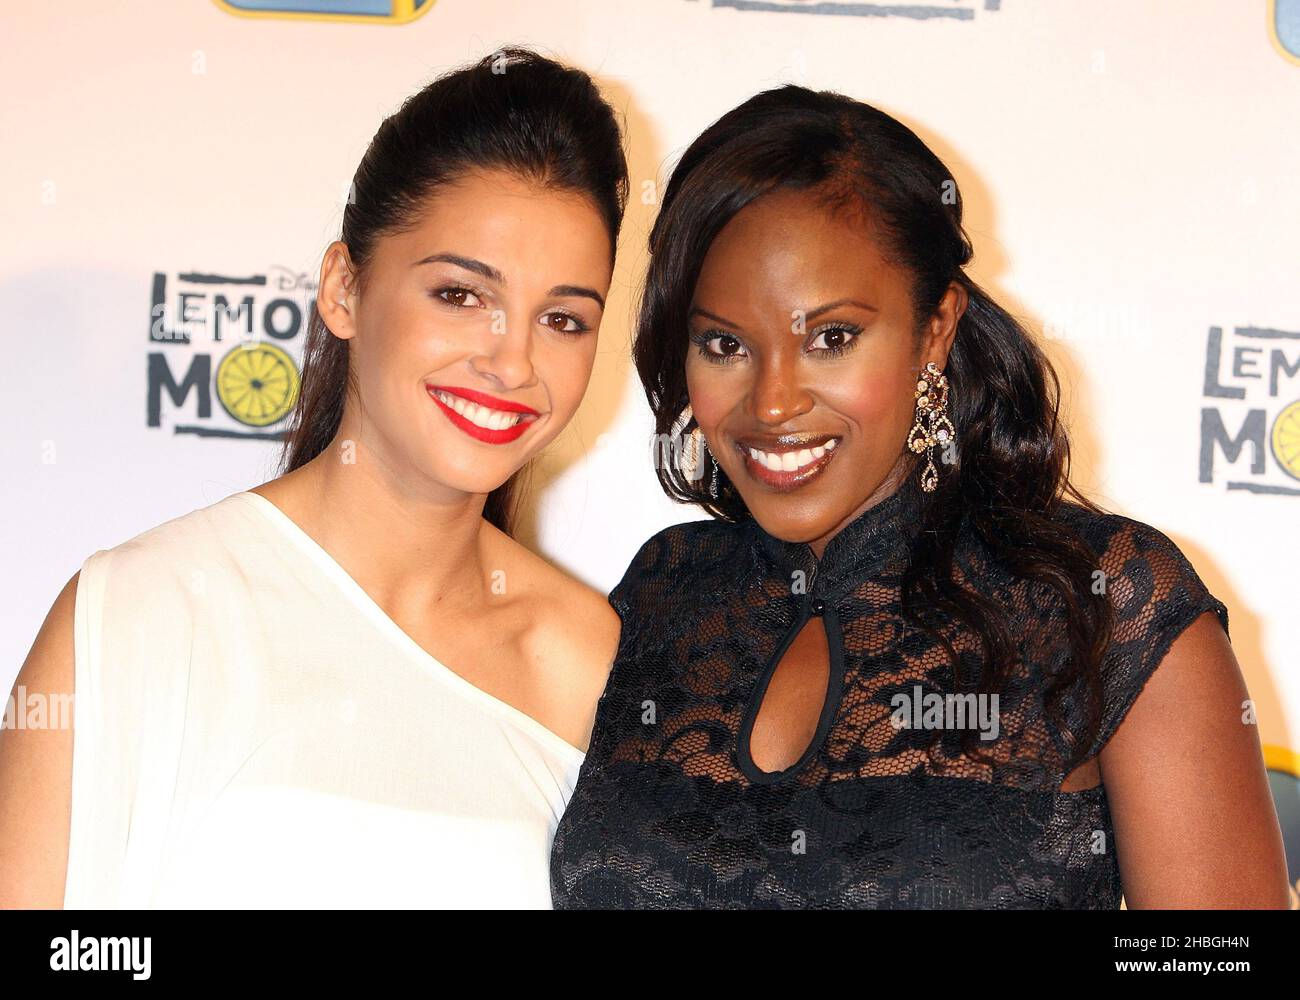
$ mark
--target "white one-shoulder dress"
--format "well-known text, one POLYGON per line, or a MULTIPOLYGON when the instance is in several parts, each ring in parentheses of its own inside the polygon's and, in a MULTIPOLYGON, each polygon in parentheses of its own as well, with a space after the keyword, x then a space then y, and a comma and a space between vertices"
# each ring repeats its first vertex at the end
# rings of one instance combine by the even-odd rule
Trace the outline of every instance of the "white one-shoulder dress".
POLYGON ((471 684, 423 650, 289 517, 261 495, 241 491, 90 556, 82 566, 75 602, 75 691, 71 823, 65 906, 71 908, 549 908, 548 853, 585 754, 532 718, 471 684))

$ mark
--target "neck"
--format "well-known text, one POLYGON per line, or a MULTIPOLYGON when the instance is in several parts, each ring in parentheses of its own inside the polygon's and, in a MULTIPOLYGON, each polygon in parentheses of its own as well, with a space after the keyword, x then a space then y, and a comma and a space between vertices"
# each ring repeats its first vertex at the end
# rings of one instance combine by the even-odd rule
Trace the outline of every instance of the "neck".
POLYGON ((486 495, 465 493, 389 467, 373 450, 366 450, 361 436, 340 433, 327 449, 305 465, 268 485, 276 489, 264 491, 340 564, 377 603, 396 618, 427 613, 434 606, 442 613, 471 612, 485 604, 491 581, 485 578, 484 546, 492 529, 481 519, 486 495), (343 440, 355 442, 355 462, 345 463, 339 458, 343 440))
POLYGON ((858 519, 866 511, 894 493, 908 475, 916 474, 915 470, 917 463, 915 456, 905 452, 900 457, 884 480, 863 502, 826 534, 808 543, 814 555, 820 560, 831 540, 842 531, 844 527, 858 519))

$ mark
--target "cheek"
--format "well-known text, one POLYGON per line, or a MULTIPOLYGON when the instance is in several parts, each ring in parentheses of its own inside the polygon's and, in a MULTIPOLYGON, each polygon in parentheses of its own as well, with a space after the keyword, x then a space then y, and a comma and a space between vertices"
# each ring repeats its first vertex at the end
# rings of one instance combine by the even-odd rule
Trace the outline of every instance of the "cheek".
POLYGON ((436 342, 438 338, 435 325, 429 322, 428 317, 420 317, 416 310, 399 303, 390 303, 381 311, 371 310, 365 314, 365 320, 353 345, 362 375, 371 380, 388 381, 396 369, 401 367, 402 359, 408 357, 421 341, 436 342))
POLYGON ((400 405, 412 389, 418 389, 423 378, 447 371, 474 349, 470 324, 451 321, 434 313, 422 303, 402 303, 392 305, 381 313, 368 315, 365 329, 353 344, 358 369, 357 374, 360 385, 369 387, 383 398, 372 401, 375 406, 400 405))
POLYGON ((908 390, 913 383, 908 379, 900 380, 896 374, 878 373, 862 374, 843 384, 831 387, 824 393, 824 397, 833 408, 866 431, 876 428, 893 427, 910 418, 913 401, 908 390))
POLYGON ((701 427, 710 428, 721 422, 726 415, 734 409, 743 391, 741 381, 734 373, 720 371, 708 362, 689 359, 686 366, 686 381, 688 397, 694 417, 701 427))
POLYGON ((545 387, 558 410, 562 405, 570 414, 577 409, 591 381, 591 373, 596 363, 596 333, 585 333, 579 340, 557 341, 549 345, 549 350, 538 355, 537 368, 537 377, 545 387))

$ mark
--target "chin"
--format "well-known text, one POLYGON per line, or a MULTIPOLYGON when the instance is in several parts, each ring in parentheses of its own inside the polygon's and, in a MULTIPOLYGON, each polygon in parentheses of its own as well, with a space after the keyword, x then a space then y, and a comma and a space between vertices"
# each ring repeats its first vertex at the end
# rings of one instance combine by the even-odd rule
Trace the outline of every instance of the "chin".
POLYGON ((503 470, 492 475, 486 475, 481 471, 472 474, 456 475, 449 474, 444 477, 433 475, 435 479, 454 489, 467 493, 488 494, 504 485, 513 473, 503 470))
POLYGON ((831 530, 835 522, 825 516, 824 512, 820 510, 804 513, 794 510, 781 511, 772 509, 771 504, 761 508, 749 507, 760 527, 770 535, 781 540, 793 543, 809 542, 821 537, 831 530))
POLYGON ((448 462, 444 456, 425 456, 417 467, 427 482, 436 487, 441 487, 469 494, 477 493, 486 494, 504 484, 516 469, 512 464, 500 462, 474 461, 472 456, 459 456, 455 462, 448 462))

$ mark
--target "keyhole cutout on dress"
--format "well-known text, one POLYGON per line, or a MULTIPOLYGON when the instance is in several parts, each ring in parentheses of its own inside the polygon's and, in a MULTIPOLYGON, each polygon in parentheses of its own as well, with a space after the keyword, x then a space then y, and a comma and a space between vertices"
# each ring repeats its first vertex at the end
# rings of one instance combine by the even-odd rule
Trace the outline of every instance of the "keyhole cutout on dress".
POLYGON ((749 757, 759 770, 769 773, 785 770, 799 761, 814 739, 825 707, 830 677, 830 658, 828 641, 823 618, 815 614, 804 625, 781 657, 764 692, 749 738, 749 757))

